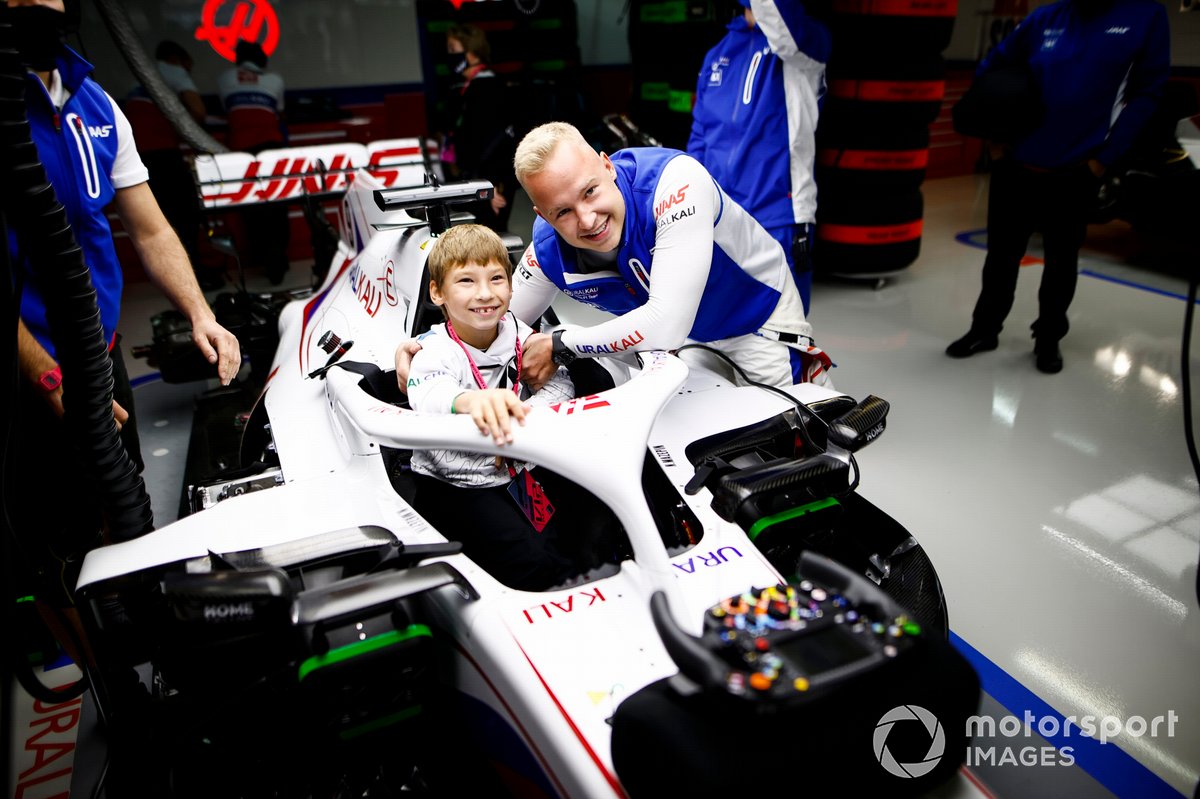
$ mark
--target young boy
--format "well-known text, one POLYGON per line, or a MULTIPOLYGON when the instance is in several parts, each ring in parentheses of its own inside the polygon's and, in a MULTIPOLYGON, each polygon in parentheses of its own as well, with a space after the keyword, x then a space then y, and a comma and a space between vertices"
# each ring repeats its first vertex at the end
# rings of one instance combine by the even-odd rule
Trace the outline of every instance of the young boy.
MULTIPOLYGON (((508 311, 512 269, 505 246, 496 233, 481 225, 455 226, 439 237, 428 258, 431 301, 440 306, 447 320, 419 338, 421 349, 413 358, 407 388, 411 406, 420 412, 469 414, 483 435, 491 435, 498 445, 512 441, 511 420, 523 425, 528 407, 573 398, 573 384, 563 367, 534 395, 521 382, 522 342, 534 332, 508 311)), ((564 580, 572 564, 556 546, 556 524, 535 513, 533 522, 517 504, 541 489, 527 477, 528 465, 478 453, 448 450, 415 451, 411 462, 417 484, 416 509, 446 536, 463 543, 465 553, 507 586, 528 590, 541 590, 564 580)))

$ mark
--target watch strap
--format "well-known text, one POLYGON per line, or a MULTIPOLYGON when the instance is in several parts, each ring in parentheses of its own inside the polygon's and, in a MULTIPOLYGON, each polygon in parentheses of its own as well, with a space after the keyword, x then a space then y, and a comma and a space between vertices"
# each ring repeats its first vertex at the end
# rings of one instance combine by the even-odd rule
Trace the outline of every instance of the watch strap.
POLYGON ((553 362, 563 366, 569 366, 578 356, 575 352, 562 341, 564 331, 560 329, 552 332, 552 358, 553 362))
POLYGON ((45 392, 49 393, 54 391, 61 385, 62 379, 61 367, 57 365, 51 369, 47 370, 40 375, 38 379, 38 384, 45 392))

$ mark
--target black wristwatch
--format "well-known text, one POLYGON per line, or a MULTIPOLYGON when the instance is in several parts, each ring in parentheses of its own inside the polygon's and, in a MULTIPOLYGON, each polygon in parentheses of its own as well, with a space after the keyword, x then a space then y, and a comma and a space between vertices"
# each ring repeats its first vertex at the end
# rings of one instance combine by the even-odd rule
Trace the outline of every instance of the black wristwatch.
POLYGON ((564 330, 555 330, 552 334, 552 358, 553 362, 562 366, 568 366, 575 361, 578 356, 573 350, 562 342, 562 338, 564 330))

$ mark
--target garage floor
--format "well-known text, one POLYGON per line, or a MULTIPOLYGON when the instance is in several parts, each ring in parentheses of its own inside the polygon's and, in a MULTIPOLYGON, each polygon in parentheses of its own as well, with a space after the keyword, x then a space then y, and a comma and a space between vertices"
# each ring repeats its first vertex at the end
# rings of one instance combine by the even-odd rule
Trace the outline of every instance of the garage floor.
MULTIPOLYGON (((922 256, 914 265, 877 285, 823 279, 814 287, 812 315, 819 342, 839 365, 832 375, 838 388, 857 398, 876 393, 893 405, 886 434, 860 455, 861 493, 912 530, 931 556, 945 586, 954 641, 980 672, 988 697, 980 714, 997 724, 994 734, 977 737, 973 765, 947 796, 978 792, 1003 797, 1192 797, 1200 770, 1200 618, 1195 594, 1200 541, 1200 492, 1184 444, 1180 354, 1187 285, 1181 276, 1200 267, 1180 262, 1121 223, 1093 227, 1084 253, 1061 375, 1037 373, 1027 326, 1035 317, 1039 264, 1026 266, 999 349, 961 362, 945 357, 944 346, 967 330, 978 287, 985 242, 986 176, 928 181, 922 256), (1092 717, 1093 737, 1080 736, 1092 717)), ((178 500, 186 435, 186 387, 157 387, 143 362, 130 361, 130 374, 150 380, 137 392, 148 478, 159 525, 173 518, 178 500)), ((145 284, 128 287, 124 322, 125 346, 150 341, 148 316, 166 306, 145 284)), ((517 204, 512 230, 528 236, 528 205, 517 204)), ((294 266, 287 283, 301 285, 307 278, 294 266)), ((1200 373, 1200 355, 1192 354, 1191 371, 1200 373)))

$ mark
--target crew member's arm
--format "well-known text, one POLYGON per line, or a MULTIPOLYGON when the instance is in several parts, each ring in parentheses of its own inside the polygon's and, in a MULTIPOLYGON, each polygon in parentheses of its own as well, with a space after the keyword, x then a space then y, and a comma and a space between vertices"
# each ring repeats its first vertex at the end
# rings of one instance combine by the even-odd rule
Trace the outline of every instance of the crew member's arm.
MULTIPOLYGON (((562 342, 579 356, 594 357, 634 350, 675 349, 682 345, 693 325, 709 274, 714 240, 714 224, 720 213, 719 193, 711 176, 699 162, 689 156, 681 155, 671 160, 662 173, 655 191, 654 206, 658 211, 656 218, 643 220, 641 224, 656 225, 655 246, 648 288, 649 298, 645 304, 616 318, 591 327, 568 330, 562 335, 562 342)), ((627 211, 626 225, 634 215, 627 211)))
POLYGON ((115 207, 149 277, 175 307, 191 321, 193 339, 208 361, 215 364, 222 384, 228 385, 236 375, 240 366, 240 348, 237 339, 218 323, 197 282, 186 254, 176 234, 163 215, 147 183, 141 183, 115 191, 115 207))
POLYGON ((785 61, 797 62, 802 66, 819 66, 828 62, 832 46, 832 38, 828 27, 806 13, 803 3, 798 0, 751 0, 751 7, 757 26, 761 28, 773 52, 785 61))
MULTIPOLYGON (((62 417, 64 412, 62 397, 63 391, 61 383, 49 389, 42 381, 42 376, 55 369, 58 365, 52 356, 28 330, 23 320, 18 320, 18 332, 17 336, 19 368, 23 378, 38 389, 57 417, 62 417)), ((114 399, 112 405, 118 431, 128 419, 128 412, 114 399)))

